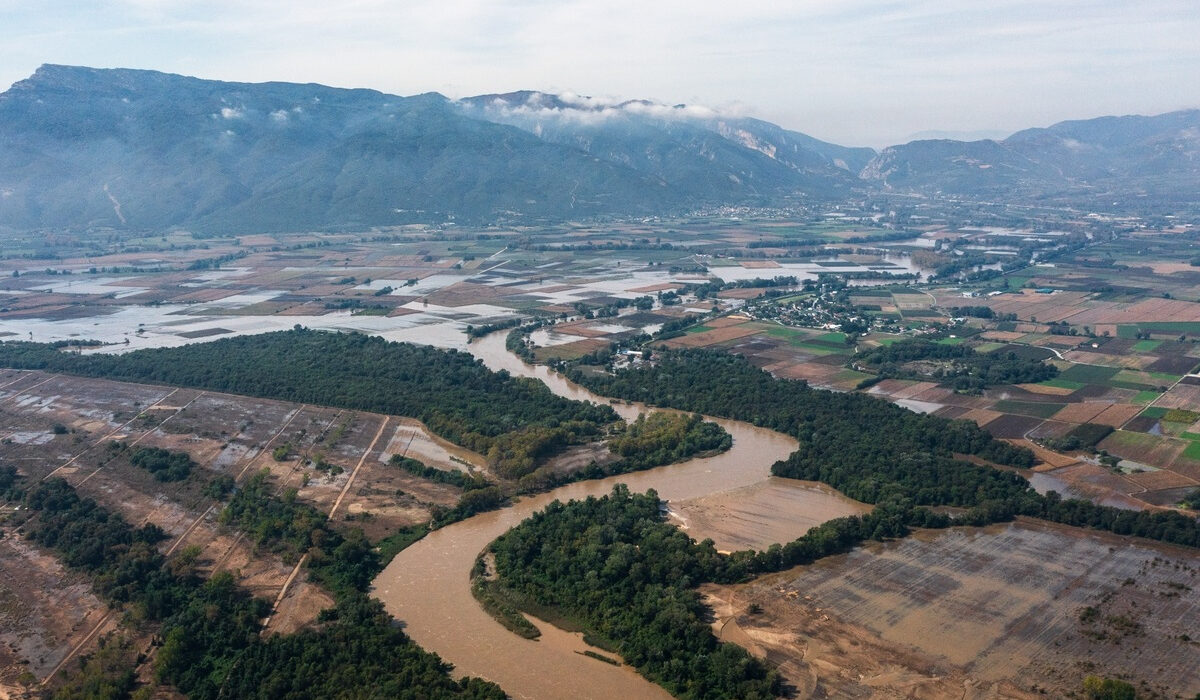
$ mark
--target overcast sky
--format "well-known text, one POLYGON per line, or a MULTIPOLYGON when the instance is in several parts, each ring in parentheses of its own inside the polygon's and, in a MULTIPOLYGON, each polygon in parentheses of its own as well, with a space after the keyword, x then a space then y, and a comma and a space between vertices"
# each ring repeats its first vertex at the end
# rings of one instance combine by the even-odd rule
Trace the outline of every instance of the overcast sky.
POLYGON ((452 97, 524 89, 697 104, 759 117, 818 137, 849 145, 888 145, 925 131, 1000 132, 1107 114, 1156 113, 1200 106, 1200 2, 1194 0, 915 0, 870 2, 863 0, 385 0, 45 0, 0 0, 0 88, 28 76, 42 63, 155 69, 207 78, 243 81, 282 80, 374 89, 405 95, 435 90, 452 97))

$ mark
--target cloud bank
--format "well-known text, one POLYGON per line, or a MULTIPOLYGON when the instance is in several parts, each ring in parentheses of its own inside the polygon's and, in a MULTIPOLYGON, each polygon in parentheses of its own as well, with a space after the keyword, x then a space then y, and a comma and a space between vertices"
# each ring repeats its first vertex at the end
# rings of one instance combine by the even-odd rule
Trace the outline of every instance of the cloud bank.
POLYGON ((458 101, 459 106, 467 111, 483 111, 488 119, 508 123, 521 123, 544 120, 559 120, 586 125, 595 125, 630 116, 647 117, 664 121, 701 121, 736 116, 729 110, 720 111, 702 105, 667 105, 644 100, 621 100, 616 98, 586 96, 570 92, 554 95, 534 91, 521 99, 515 99, 511 96, 498 96, 482 100, 458 101))
MULTIPOLYGON (((313 0, 121 0, 20 2, 1 0, 0 88, 27 76, 41 63, 148 68, 226 80, 314 82, 408 94, 436 91, 455 97, 528 89, 647 98, 662 104, 748 104, 752 113, 790 128, 849 144, 885 145, 922 130, 1008 130, 1103 114, 1152 113, 1200 105, 1200 17, 1195 0, 994 0, 985 4, 951 0, 794 0, 691 1, 579 0, 355 0, 344 4, 313 0)), ((592 100, 574 107, 613 106, 592 100)))

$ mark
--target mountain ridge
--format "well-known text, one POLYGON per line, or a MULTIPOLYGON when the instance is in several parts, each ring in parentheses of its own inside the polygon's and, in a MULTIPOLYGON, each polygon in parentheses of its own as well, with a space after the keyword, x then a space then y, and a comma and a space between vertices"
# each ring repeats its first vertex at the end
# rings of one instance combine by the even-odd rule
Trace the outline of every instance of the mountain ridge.
POLYGON ((1071 121, 1017 132, 1000 141, 919 140, 877 151, 834 144, 754 118, 723 114, 702 107, 524 91, 450 99, 436 92, 403 97, 365 88, 334 88, 312 83, 216 81, 139 69, 104 69, 47 64, 0 95, 0 227, 19 230, 108 228, 149 231, 182 228, 202 233, 358 229, 418 222, 484 223, 677 214, 718 205, 779 206, 840 200, 871 191, 997 198, 1093 202, 1150 197, 1171 205, 1200 200, 1200 110, 1071 121))

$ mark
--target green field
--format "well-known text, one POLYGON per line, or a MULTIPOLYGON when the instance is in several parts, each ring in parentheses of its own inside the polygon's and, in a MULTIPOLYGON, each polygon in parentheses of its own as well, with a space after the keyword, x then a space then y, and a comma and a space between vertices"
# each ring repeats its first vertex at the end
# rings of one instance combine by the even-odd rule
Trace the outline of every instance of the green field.
POLYGON ((1172 438, 1143 433, 1121 430, 1115 430, 1103 442, 1103 447, 1111 452, 1139 461, 1144 461, 1149 453, 1162 445, 1172 438))
POLYGON ((1200 442, 1196 441, 1192 441, 1182 452, 1182 456, 1189 459, 1200 460, 1200 442))
POLYGON ((792 346, 810 353, 823 356, 842 353, 840 350, 829 345, 810 342, 791 342, 792 346))
POLYGON ((1134 352, 1149 352, 1161 345, 1162 341, 1158 340, 1141 340, 1133 345, 1131 349, 1134 352))
POLYGON ((1134 339, 1138 332, 1146 332, 1164 334, 1175 334, 1200 335, 1200 322, 1141 322, 1137 324, 1118 325, 1118 337, 1134 339))
POLYGON ((1156 390, 1160 387, 1169 387, 1179 380, 1179 375, 1159 372, 1151 372, 1131 370, 1121 370, 1106 383, 1111 386, 1139 391, 1151 391, 1156 390))
POLYGON ((843 332, 830 332, 813 338, 812 340, 821 341, 835 344, 844 345, 847 337, 843 332))
POLYGON ((784 326, 760 324, 763 332, 768 336, 783 339, 794 345, 810 339, 810 332, 802 329, 793 328, 784 326))
POLYGON ((772 303, 779 304, 790 304, 811 297, 812 295, 808 293, 799 294, 778 298, 772 303))
POLYGON ((1094 365, 1075 364, 1059 374, 1059 379, 1087 384, 1106 384, 1119 372, 1119 368, 1094 365))
POLYGON ((1107 385, 1117 388, 1127 389, 1140 392, 1151 391, 1157 388, 1156 386, 1143 383, 1124 381, 1118 379, 1108 380, 1107 385))

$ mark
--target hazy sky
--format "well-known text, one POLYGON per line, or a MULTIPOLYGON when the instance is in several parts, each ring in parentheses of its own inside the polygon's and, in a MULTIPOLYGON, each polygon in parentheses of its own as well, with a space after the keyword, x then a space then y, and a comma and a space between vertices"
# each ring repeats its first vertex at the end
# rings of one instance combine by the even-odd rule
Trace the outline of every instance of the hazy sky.
POLYGON ((328 0, 0 0, 0 90, 31 73, 42 63, 155 69, 217 79, 248 81, 281 80, 378 89, 403 95, 436 90, 451 97, 524 89, 701 104, 763 118, 818 137, 850 145, 887 145, 927 130, 1005 131, 1106 114, 1155 113, 1200 106, 1200 0, 908 0, 900 2, 853 0, 389 0, 332 1, 328 0))

